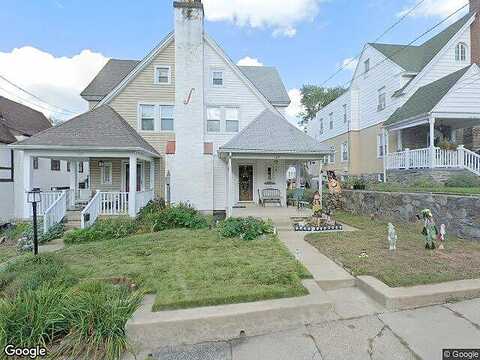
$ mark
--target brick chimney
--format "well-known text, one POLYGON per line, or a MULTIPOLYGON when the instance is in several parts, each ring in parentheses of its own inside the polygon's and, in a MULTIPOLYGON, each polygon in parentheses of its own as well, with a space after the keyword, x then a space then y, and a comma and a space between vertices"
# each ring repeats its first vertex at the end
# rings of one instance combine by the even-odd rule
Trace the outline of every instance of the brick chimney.
POLYGON ((471 59, 472 63, 480 64, 480 0, 469 0, 470 13, 476 13, 476 17, 475 21, 471 24, 471 59))

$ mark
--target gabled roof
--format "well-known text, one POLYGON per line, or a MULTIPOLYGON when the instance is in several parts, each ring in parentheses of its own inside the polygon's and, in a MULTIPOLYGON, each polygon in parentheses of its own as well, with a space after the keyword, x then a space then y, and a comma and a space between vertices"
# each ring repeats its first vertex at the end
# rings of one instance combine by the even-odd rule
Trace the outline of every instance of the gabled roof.
POLYGON ((395 63, 408 72, 418 73, 425 67, 469 20, 475 15, 470 13, 469 13, 426 42, 419 46, 392 44, 370 43, 369 44, 395 63))
POLYGON ((408 119, 427 114, 432 111, 437 104, 443 99, 448 92, 466 73, 472 66, 477 66, 474 64, 467 67, 422 87, 417 90, 407 101, 404 105, 396 110, 385 123, 386 126, 408 119))
POLYGON ((49 120, 45 116, 44 114, 29 107, 16 102, 1 96, 0 97, 0 142, 7 143, 12 143, 16 141, 15 135, 31 136, 52 126, 49 120))
POLYGON ((300 130, 291 124, 279 114, 269 110, 265 110, 243 130, 227 143, 220 147, 219 152, 227 153, 230 152, 255 153, 306 154, 323 154, 330 153, 330 149, 327 145, 323 145, 300 130))
POLYGON ((90 83, 81 93, 80 95, 87 100, 94 100, 99 101, 114 89, 116 85, 128 75, 137 65, 141 61, 135 60, 131 60, 109 59, 108 61, 96 76, 90 83))
POLYGON ((13 147, 24 148, 46 147, 50 146, 58 148, 89 149, 118 150, 140 150, 158 156, 158 152, 129 125, 117 112, 107 105, 104 105, 73 118, 72 119, 57 126, 53 127, 22 141, 15 143, 13 147))
POLYGON ((241 71, 252 83, 257 89, 272 105, 283 106, 288 106, 291 101, 278 72, 276 68, 265 66, 238 66, 241 71))

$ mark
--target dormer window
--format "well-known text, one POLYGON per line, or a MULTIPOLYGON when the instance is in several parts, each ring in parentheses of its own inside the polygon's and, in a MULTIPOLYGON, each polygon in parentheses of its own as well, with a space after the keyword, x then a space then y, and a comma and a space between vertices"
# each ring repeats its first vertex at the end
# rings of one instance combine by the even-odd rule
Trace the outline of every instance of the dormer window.
POLYGON ((458 43, 455 49, 455 59, 456 61, 460 61, 462 62, 467 60, 467 45, 464 43, 458 43))
POLYGON ((155 84, 162 84, 167 85, 171 83, 171 68, 168 66, 159 66, 155 68, 155 78, 154 80, 155 84))
POLYGON ((220 87, 224 85, 224 72, 221 70, 213 70, 212 73, 211 77, 212 79, 212 85, 216 87, 220 87))

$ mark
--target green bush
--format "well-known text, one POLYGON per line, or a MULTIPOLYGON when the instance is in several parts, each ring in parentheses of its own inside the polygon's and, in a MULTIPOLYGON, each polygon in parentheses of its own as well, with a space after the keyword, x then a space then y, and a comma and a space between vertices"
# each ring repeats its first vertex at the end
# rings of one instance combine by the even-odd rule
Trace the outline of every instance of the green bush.
POLYGON ((55 353, 69 358, 110 359, 120 359, 124 352, 132 350, 127 338, 125 328, 126 323, 141 304, 144 294, 140 292, 130 292, 126 286, 118 286, 97 281, 88 281, 70 291, 67 312, 67 318, 69 326, 69 331, 55 353))
POLYGON ((445 186, 450 187, 469 188, 480 187, 480 179, 479 177, 472 174, 473 175, 456 175, 451 177, 446 181, 445 186))
POLYGON ((101 220, 97 220, 95 224, 86 229, 78 229, 66 234, 63 241, 67 244, 76 244, 100 241, 123 238, 136 233, 138 229, 138 225, 137 221, 128 217, 119 217, 115 218, 101 220))
POLYGON ((140 221, 141 225, 149 231, 156 232, 174 228, 181 228, 196 229, 207 228, 209 225, 209 221, 207 217, 203 215, 190 205, 181 203, 179 204, 166 207, 159 211, 145 214, 140 221))
POLYGON ((160 212, 166 208, 165 200, 160 198, 161 199, 156 199, 149 202, 145 207, 141 209, 137 217, 138 220, 141 221, 146 217, 152 214, 156 214, 156 213, 160 212))
POLYGON ((271 222, 251 217, 245 218, 229 218, 225 220, 220 223, 218 229, 220 234, 225 237, 229 238, 238 237, 245 240, 253 240, 264 234, 269 234, 273 233, 273 226, 271 222))

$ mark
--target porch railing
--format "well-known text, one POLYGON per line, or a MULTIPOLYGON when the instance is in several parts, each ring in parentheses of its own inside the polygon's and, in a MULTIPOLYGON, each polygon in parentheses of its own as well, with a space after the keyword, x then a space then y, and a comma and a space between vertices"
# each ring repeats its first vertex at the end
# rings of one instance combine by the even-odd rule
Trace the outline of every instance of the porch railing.
POLYGON ((62 191, 43 191, 41 192, 40 193, 41 200, 38 206, 39 206, 38 211, 38 215, 44 215, 47 209, 50 208, 53 203, 62 195, 62 191))
POLYGON ((153 190, 147 190, 149 191, 137 192, 136 195, 136 212, 138 215, 138 212, 150 202, 154 198, 154 194, 153 190))
POLYGON ((101 192, 101 197, 100 204, 101 202, 100 214, 103 215, 115 216, 116 215, 124 215, 128 214, 128 192, 101 192))
POLYGON ((67 206, 67 191, 62 191, 60 195, 45 211, 43 217, 43 232, 46 233, 49 229, 63 220, 66 214, 67 206))
POLYGON ((480 155, 476 154, 460 145, 456 150, 446 150, 438 148, 433 149, 434 153, 432 155, 432 149, 428 148, 412 150, 408 150, 388 154, 386 161, 386 167, 388 170, 395 169, 408 169, 431 168, 459 168, 468 170, 480 176, 480 155))
POLYGON ((100 214, 101 210, 101 192, 97 191, 86 207, 82 210, 81 215, 81 228, 83 229, 89 227, 94 224, 96 220, 100 214))

